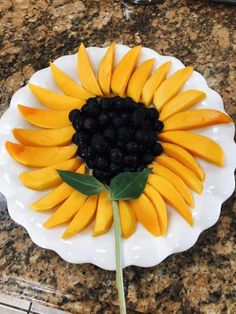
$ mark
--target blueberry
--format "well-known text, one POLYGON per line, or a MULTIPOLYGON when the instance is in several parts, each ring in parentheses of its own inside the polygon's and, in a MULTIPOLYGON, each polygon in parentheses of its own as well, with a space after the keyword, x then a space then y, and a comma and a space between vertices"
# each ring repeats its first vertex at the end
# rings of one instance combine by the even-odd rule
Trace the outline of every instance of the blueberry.
POLYGON ((95 117, 97 117, 100 112, 100 109, 98 103, 97 105, 97 101, 96 103, 92 103, 92 104, 88 102, 87 101, 86 105, 84 105, 82 109, 83 113, 84 113, 88 116, 95 117))
POLYGON ((164 126, 163 122, 159 120, 155 122, 154 125, 154 130, 157 132, 163 131, 162 130, 164 126))
POLYGON ((72 109, 74 110, 70 111, 69 116, 69 120, 73 123, 76 119, 77 118, 80 116, 81 116, 81 114, 80 110, 76 109, 72 109))
POLYGON ((109 165, 109 164, 106 158, 101 156, 96 156, 94 160, 94 162, 96 166, 96 168, 103 170, 107 169, 109 165))
POLYGON ((121 169, 119 165, 112 163, 110 165, 110 170, 112 174, 117 174, 120 170, 121 169))
POLYGON ((79 147, 77 151, 77 155, 80 157, 84 159, 86 158, 86 148, 79 147))
POLYGON ((72 123, 72 124, 75 130, 76 129, 78 131, 83 130, 83 125, 84 121, 82 117, 81 118, 80 116, 76 118, 72 123))
POLYGON ((124 123, 124 121, 121 117, 117 116, 119 117, 114 117, 113 122, 112 120, 112 125, 117 128, 121 127, 124 123))
POLYGON ((135 167, 137 165, 138 159, 136 155, 127 155, 125 156, 124 157, 124 164, 127 166, 131 166, 135 167))
POLYGON ((147 133, 143 132, 145 131, 138 130, 137 132, 136 130, 135 137, 138 143, 142 144, 146 144, 148 137, 147 133))
POLYGON ((86 166, 87 164, 88 168, 93 169, 94 167, 94 161, 91 159, 87 159, 86 162, 86 166))
POLYGON ((131 141, 127 143, 125 147, 127 152, 131 153, 135 153, 139 151, 139 146, 136 142, 132 141, 131 141))
POLYGON ((98 117, 98 121, 100 126, 103 127, 104 127, 109 123, 109 119, 107 114, 103 113, 101 113, 98 117))
POLYGON ((95 118, 88 117, 88 119, 87 117, 84 121, 84 124, 83 125, 85 129, 90 131, 94 130, 97 126, 97 122, 96 122, 95 118))
POLYGON ((114 164, 119 164, 121 163, 123 159, 123 155, 120 149, 116 148, 112 148, 114 149, 111 149, 110 154, 110 158, 111 162, 116 163, 114 164))
POLYGON ((112 111, 108 113, 108 118, 111 120, 115 118, 117 116, 115 112, 112 111))
POLYGON ((105 138, 111 141, 112 141, 114 140, 116 136, 115 131, 111 128, 106 128, 108 129, 104 129, 103 134, 105 138))
POLYGON ((128 123, 130 115, 126 112, 122 112, 124 113, 121 113, 120 117, 123 119, 124 123, 124 124, 128 123))
POLYGON ((154 156, 152 154, 148 154, 148 153, 144 155, 143 158, 143 163, 145 164, 149 164, 154 160, 154 156))
POLYGON ((138 171, 142 171, 146 166, 144 164, 140 164, 136 169, 138 171))
POLYGON ((152 152, 154 156, 157 156, 161 154, 163 150, 163 149, 160 143, 155 143, 155 144, 152 149, 152 152))
POLYGON ((118 128, 117 132, 117 136, 118 140, 122 140, 123 142, 127 142, 129 139, 129 132, 126 127, 121 127, 119 128, 118 128))
POLYGON ((131 117, 131 119, 130 120, 132 125, 136 128, 142 127, 144 123, 144 117, 141 113, 140 115, 140 110, 135 110, 135 111, 131 117))
POLYGON ((104 180, 108 177, 108 173, 102 170, 95 168, 93 170, 93 175, 99 180, 104 180))
POLYGON ((120 140, 116 142, 116 145, 118 148, 123 150, 124 144, 124 142, 120 140))
POLYGON ((156 133, 151 131, 148 133, 147 134, 147 143, 151 146, 153 146, 155 143, 157 139, 156 133))
POLYGON ((146 107, 144 103, 140 102, 137 103, 138 108, 145 109, 146 109, 146 107))
POLYGON ((99 153, 103 153, 107 150, 108 146, 108 145, 104 137, 98 134, 95 134, 92 139, 91 142, 92 147, 95 151, 99 153))
POLYGON ((85 132, 81 131, 82 132, 75 133, 72 138, 73 143, 74 143, 79 146, 82 147, 86 147, 88 145, 89 137, 85 132))
POLYGON ((151 121, 155 121, 159 118, 159 114, 156 108, 149 108, 147 112, 147 116, 151 121))

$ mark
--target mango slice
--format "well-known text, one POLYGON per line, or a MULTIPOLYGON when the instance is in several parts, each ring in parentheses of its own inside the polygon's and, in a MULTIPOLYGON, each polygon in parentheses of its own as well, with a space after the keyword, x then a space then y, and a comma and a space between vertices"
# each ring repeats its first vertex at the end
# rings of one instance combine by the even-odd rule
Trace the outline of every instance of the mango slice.
POLYGON ((105 191, 99 194, 98 204, 96 213, 95 224, 93 234, 93 236, 99 236, 105 233, 110 229, 113 219, 112 202, 109 198, 108 193, 105 191))
POLYGON ((93 94, 97 96, 102 96, 103 94, 99 86, 96 78, 90 61, 85 47, 83 43, 81 43, 81 44, 78 51, 78 70, 79 78, 83 87, 88 91, 93 94))
POLYGON ((153 172, 154 173, 162 177, 163 177, 171 183, 181 195, 183 197, 187 204, 189 204, 192 208, 194 205, 194 200, 190 191, 188 187, 185 183, 180 177, 170 170, 165 167, 158 164, 154 164, 154 163, 149 166, 152 168, 153 172))
POLYGON ((119 212, 121 228, 122 236, 126 239, 127 239, 135 232, 136 228, 136 219, 134 211, 130 204, 126 201, 119 201, 119 212))
POLYGON ((206 97, 205 93, 199 90, 196 90, 190 89, 177 95, 165 104, 161 112, 160 113, 160 120, 164 121, 176 113, 187 110, 188 109, 195 105, 206 97))
POLYGON ((159 236, 161 234, 159 221, 158 218, 156 210, 154 206, 147 196, 143 193, 140 197, 134 200, 130 201, 129 202, 135 213, 135 215, 137 219, 151 234, 155 236, 159 236))
POLYGON ((193 67, 186 67, 182 69, 177 71, 170 77, 163 82, 156 91, 154 95, 154 99, 153 101, 156 108, 160 111, 164 105, 178 93, 188 78, 189 78, 193 71, 193 67))
POLYGON ((19 175, 19 179, 23 185, 31 189, 40 191, 55 187, 59 185, 62 181, 62 180, 55 169, 62 170, 66 170, 73 171, 77 169, 82 162, 82 160, 76 157, 76 158, 71 159, 64 162, 55 164, 52 166, 36 170, 26 172, 22 173, 19 175))
POLYGON ((205 109, 201 109, 197 110, 191 111, 186 111, 178 113, 165 120, 164 127, 163 131, 184 130, 190 130, 219 124, 232 122, 232 119, 227 115, 222 112, 217 110, 205 109))
POLYGON ((182 197, 172 184, 167 181, 166 179, 158 175, 152 174, 150 174, 148 179, 148 183, 154 187, 161 195, 166 201, 168 203, 174 208, 175 208, 180 215, 192 226, 193 224, 193 220, 191 212, 189 208, 182 197))
POLYGON ((56 163, 62 162, 71 159, 75 154, 77 149, 76 145, 65 146, 61 147, 42 147, 26 146, 19 144, 13 143, 6 141, 6 148, 8 152, 14 160, 21 164, 25 166, 32 167, 45 167, 50 166, 56 163))
POLYGON ((168 221, 167 211, 165 203, 163 199, 159 193, 154 187, 149 184, 146 184, 146 186, 144 192, 146 196, 147 196, 154 206, 156 210, 159 220, 161 233, 162 235, 166 234, 167 229, 168 221))
POLYGON ((224 154, 223 150, 219 144, 208 138, 199 134, 192 133, 188 131, 170 131, 168 132, 164 132, 159 135, 159 139, 164 142, 172 143, 180 146, 184 148, 194 155, 206 160, 223 168, 224 164, 224 154))
POLYGON ((169 157, 173 157, 185 166, 194 172, 199 178, 202 182, 205 178, 205 174, 203 170, 196 160, 188 151, 181 147, 174 144, 166 143, 161 143, 163 150, 169 157))
POLYGON ((142 93, 142 101, 146 106, 150 106, 150 105, 152 102, 154 94, 157 89, 160 85, 166 78, 167 76, 172 63, 173 62, 170 61, 166 62, 156 69, 156 70, 152 75, 146 82, 143 88, 142 93))
POLYGON ((45 229, 46 228, 51 228, 62 224, 71 221, 71 220, 80 209, 81 209, 87 198, 87 196, 79 192, 74 190, 74 191, 64 202, 50 217, 44 224, 45 229))
POLYGON ((80 99, 67 96, 58 93, 29 83, 28 85, 31 91, 41 104, 50 109, 55 110, 71 110, 75 108, 81 108, 85 102, 83 99, 80 99))
POLYGON ((117 95, 123 97, 125 93, 127 85, 132 73, 133 72, 136 65, 141 52, 141 46, 136 46, 129 50, 120 61, 116 67, 115 68, 112 75, 111 82, 111 88, 114 95, 117 95))
POLYGON ((144 85, 146 82, 148 78, 155 61, 155 59, 149 59, 145 61, 140 65, 138 67, 134 72, 131 77, 128 84, 127 91, 126 93, 128 97, 131 97, 134 101, 138 102, 140 98, 144 85))
POLYGON ((90 223, 94 217, 97 207, 98 197, 99 196, 95 195, 93 196, 89 196, 85 202, 80 208, 67 228, 62 237, 64 239, 66 239, 84 230, 90 223))
POLYGON ((64 94, 68 96, 81 99, 86 100, 91 97, 94 97, 94 95, 86 90, 79 84, 68 76, 53 63, 50 63, 50 68, 53 75, 53 77, 57 85, 64 94))
MULTIPOLYGON (((61 203, 69 197, 75 190, 70 186, 66 183, 64 181, 63 183, 41 198, 29 206, 31 208, 38 211, 43 211, 51 209, 55 207, 61 203)), ((85 164, 82 164, 78 169, 76 172, 84 174, 85 172, 85 164)))
POLYGON ((175 159, 167 156, 160 156, 154 159, 159 164, 165 167, 170 170, 176 174, 193 190, 199 194, 201 194, 203 188, 203 184, 202 183, 196 175, 196 174, 183 165, 175 159))
POLYGON ((54 111, 44 110, 28 107, 22 105, 18 105, 18 109, 21 114, 24 118, 27 121, 33 125, 44 128, 63 128, 71 125, 71 123, 69 120, 68 116, 71 110, 67 111, 54 111))
POLYGON ((12 131, 14 135, 14 136, 21 144, 31 146, 46 146, 44 147, 59 146, 68 145, 72 143, 72 137, 75 132, 74 128, 71 126, 65 128, 46 130, 25 129, 19 128, 14 128, 12 131))
POLYGON ((108 96, 110 95, 110 91, 111 79, 113 69, 115 50, 115 42, 113 42, 108 48, 105 54, 100 63, 98 73, 98 82, 100 86, 100 87, 105 95, 108 96))

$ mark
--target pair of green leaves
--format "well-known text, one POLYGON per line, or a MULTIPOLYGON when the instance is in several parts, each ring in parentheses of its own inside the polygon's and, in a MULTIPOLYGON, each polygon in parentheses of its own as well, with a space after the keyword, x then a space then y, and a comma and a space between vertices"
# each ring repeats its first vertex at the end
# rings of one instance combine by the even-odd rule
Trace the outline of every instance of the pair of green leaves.
POLYGON ((108 190, 111 200, 121 200, 135 199, 139 197, 142 193, 145 187, 148 177, 152 170, 150 168, 146 168, 142 171, 136 172, 127 172, 121 173, 113 178, 108 189, 99 181, 95 177, 88 175, 76 173, 69 171, 58 170, 59 174, 64 181, 75 189, 82 193, 86 195, 94 195, 98 194, 104 190, 108 190))

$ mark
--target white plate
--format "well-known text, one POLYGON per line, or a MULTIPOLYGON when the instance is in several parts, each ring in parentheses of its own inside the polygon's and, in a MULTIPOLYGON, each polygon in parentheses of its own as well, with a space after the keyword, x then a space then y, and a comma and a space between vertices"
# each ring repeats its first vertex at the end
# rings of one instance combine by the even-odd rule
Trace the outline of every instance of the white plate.
MULTIPOLYGON (((51 212, 43 213, 32 211, 28 206, 46 192, 37 192, 26 188, 18 181, 18 175, 27 169, 11 159, 4 148, 6 140, 15 141, 10 131, 15 127, 21 127, 32 128, 20 115, 16 109, 18 104, 36 107, 42 107, 27 87, 23 87, 15 93, 11 100, 10 107, 3 115, 0 122, 0 190, 6 197, 10 216, 18 223, 26 228, 32 240, 38 245, 55 251, 65 260, 72 263, 92 263, 104 269, 115 270, 115 258, 113 228, 108 234, 95 238, 91 237, 92 225, 82 233, 75 236, 68 240, 60 239, 64 226, 49 230, 44 229, 42 224, 49 216, 51 212)), ((223 147, 225 154, 225 168, 219 168, 204 161, 199 160, 206 173, 206 178, 203 192, 201 196, 194 193, 195 207, 192 211, 195 223, 193 229, 170 207, 168 207, 169 217, 169 225, 167 235, 163 237, 152 237, 140 224, 132 237, 123 241, 123 266, 135 265, 147 267, 156 265, 171 254, 189 249, 196 241, 201 232, 215 224, 219 217, 222 203, 232 194, 235 185, 234 178, 234 171, 236 164, 236 146, 233 139, 235 130, 234 123, 220 125, 195 131, 205 135, 219 143, 223 147)), ((199 108, 210 108, 224 111, 222 99, 216 92, 209 88, 203 76, 195 71, 184 86, 183 90, 192 88, 204 91, 208 96, 196 106, 199 108)), ((139 62, 149 58, 156 58, 158 66, 166 61, 171 60, 173 64, 169 75, 185 66, 174 57, 162 56, 149 48, 142 48, 142 54, 139 62)), ((29 81, 52 90, 59 91, 54 82, 49 67, 36 72, 29 81)), ((77 55, 68 55, 58 58, 54 63, 79 82, 77 75, 77 55)), ((107 48, 92 47, 87 49, 95 69, 97 70, 100 61, 107 48)), ((130 48, 126 46, 116 45, 116 63, 130 48)))

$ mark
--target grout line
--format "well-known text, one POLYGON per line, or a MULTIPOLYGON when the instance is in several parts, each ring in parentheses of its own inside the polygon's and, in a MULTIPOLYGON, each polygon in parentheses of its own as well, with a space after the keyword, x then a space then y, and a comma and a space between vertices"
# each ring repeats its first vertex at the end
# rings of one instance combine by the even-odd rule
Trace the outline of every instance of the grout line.
POLYGON ((25 309, 23 309, 19 307, 6 303, 2 302, 0 302, 0 306, 1 305, 11 308, 15 309, 20 310, 27 313, 28 314, 28 311, 25 309))
POLYGON ((30 302, 29 309, 28 307, 27 314, 31 314, 30 313, 32 306, 32 302, 30 302))

